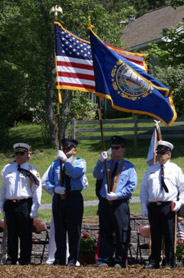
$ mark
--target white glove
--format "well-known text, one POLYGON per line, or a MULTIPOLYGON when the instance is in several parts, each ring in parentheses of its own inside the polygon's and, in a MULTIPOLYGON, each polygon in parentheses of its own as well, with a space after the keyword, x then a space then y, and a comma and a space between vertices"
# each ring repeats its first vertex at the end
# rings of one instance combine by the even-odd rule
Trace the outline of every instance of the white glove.
POLYGON ((59 150, 58 151, 57 156, 60 160, 64 161, 63 160, 67 159, 67 157, 63 151, 59 150))
POLYGON ((106 195, 106 199, 110 201, 117 200, 117 195, 113 192, 108 193, 106 195))
POLYGON ((37 217, 38 215, 38 214, 37 210, 32 210, 30 213, 30 218, 32 219, 37 217))
POLYGON ((107 151, 103 151, 100 156, 99 159, 101 162, 105 162, 103 161, 106 160, 108 156, 107 151))
POLYGON ((54 191, 56 193, 62 195, 66 194, 65 193, 66 188, 62 186, 59 186, 55 188, 54 191))
POLYGON ((142 215, 146 217, 148 216, 148 211, 146 203, 141 203, 142 215))
POLYGON ((110 155, 112 154, 112 149, 110 148, 107 150, 107 154, 110 155))
POLYGON ((172 211, 176 211, 176 212, 180 209, 182 205, 181 201, 176 201, 172 202, 172 211))

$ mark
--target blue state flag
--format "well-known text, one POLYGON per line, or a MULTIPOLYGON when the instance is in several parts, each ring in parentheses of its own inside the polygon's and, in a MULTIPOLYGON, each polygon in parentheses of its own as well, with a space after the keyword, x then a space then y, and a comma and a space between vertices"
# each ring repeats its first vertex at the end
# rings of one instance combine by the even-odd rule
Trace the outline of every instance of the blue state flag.
POLYGON ((92 26, 90 26, 90 37, 95 77, 95 90, 97 95, 102 98, 106 98, 110 100, 113 108, 118 110, 148 115, 162 121, 167 126, 171 125, 176 120, 177 116, 172 97, 173 91, 168 88, 150 75, 137 66, 107 47, 92 30, 92 26))

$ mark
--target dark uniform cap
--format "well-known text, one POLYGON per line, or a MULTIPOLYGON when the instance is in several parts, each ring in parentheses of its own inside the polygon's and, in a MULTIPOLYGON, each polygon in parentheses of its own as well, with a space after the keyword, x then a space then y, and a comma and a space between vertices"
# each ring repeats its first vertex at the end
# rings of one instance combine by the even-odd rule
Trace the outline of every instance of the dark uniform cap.
POLYGON ((126 146, 127 142, 128 141, 124 138, 119 136, 115 136, 111 137, 110 141, 110 145, 115 144, 119 144, 124 147, 126 146))
POLYGON ((76 140, 72 139, 71 139, 65 138, 67 139, 62 139, 61 141, 62 147, 72 147, 77 148, 75 147, 79 144, 78 143, 76 140))
POLYGON ((157 152, 159 150, 167 152, 168 151, 172 152, 170 151, 172 151, 174 147, 173 144, 167 141, 160 140, 159 142, 158 140, 157 147, 157 152))
POLYGON ((30 150, 31 147, 27 144, 25 143, 17 143, 13 145, 13 148, 15 152, 21 151, 24 152, 22 151, 26 151, 30 150))

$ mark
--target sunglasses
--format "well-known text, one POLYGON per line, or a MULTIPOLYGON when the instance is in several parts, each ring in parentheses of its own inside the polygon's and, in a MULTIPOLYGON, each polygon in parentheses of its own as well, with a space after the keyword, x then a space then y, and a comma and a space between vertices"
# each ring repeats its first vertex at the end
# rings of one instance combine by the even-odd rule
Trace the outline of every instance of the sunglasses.
POLYGON ((115 146, 111 147, 112 151, 113 149, 117 150, 121 148, 121 146, 115 146))
POLYGON ((169 152, 167 151, 163 151, 159 150, 161 151, 157 151, 157 154, 163 155, 169 152))
POLYGON ((63 149, 61 150, 65 151, 69 151, 74 147, 63 147, 63 149))
POLYGON ((15 152, 16 157, 18 155, 24 156, 23 155, 26 153, 28 152, 15 152))

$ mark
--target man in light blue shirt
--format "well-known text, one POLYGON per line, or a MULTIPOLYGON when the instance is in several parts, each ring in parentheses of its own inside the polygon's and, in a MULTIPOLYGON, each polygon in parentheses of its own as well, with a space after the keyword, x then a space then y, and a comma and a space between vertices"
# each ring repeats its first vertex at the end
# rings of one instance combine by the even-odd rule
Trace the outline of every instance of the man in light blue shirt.
POLYGON ((125 138, 118 136, 112 136, 110 142, 111 152, 111 159, 107 161, 107 152, 102 152, 93 172, 94 177, 99 180, 104 179, 99 193, 100 197, 99 206, 99 210, 100 232, 103 243, 103 263, 98 266, 113 266, 117 268, 126 267, 126 262, 128 250, 128 246, 130 239, 130 216, 128 203, 137 184, 137 176, 134 165, 124 159, 125 148, 127 141, 125 138), (115 260, 113 257, 113 233, 115 233, 116 239, 116 251, 115 260))
POLYGON ((58 159, 53 162, 51 166, 46 179, 46 183, 47 189, 53 192, 53 201, 52 205, 55 233, 56 251, 54 264, 65 265, 66 263, 66 235, 68 232, 69 250, 70 255, 68 261, 68 266, 75 266, 78 258, 80 242, 81 230, 83 211, 83 198, 81 192, 84 186, 83 186, 86 169, 86 163, 84 159, 75 157, 78 141, 71 139, 62 139, 62 150, 59 150, 57 155, 58 159))

